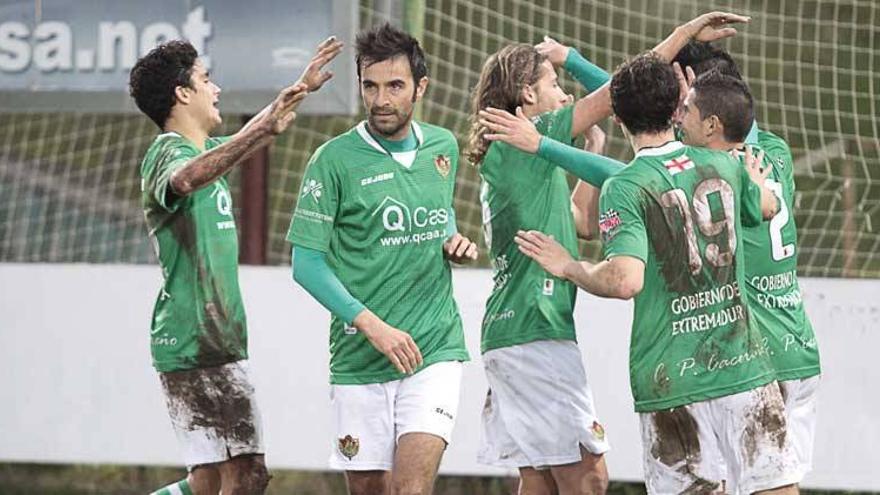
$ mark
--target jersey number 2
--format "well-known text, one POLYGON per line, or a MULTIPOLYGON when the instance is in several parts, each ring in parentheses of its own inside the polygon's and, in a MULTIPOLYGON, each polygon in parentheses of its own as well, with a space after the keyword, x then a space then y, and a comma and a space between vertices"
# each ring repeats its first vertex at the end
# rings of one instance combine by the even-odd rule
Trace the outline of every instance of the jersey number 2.
POLYGON ((784 199, 782 183, 767 179, 764 185, 777 196, 780 207, 778 212, 769 222, 769 232, 771 244, 771 256, 774 261, 780 261, 795 255, 795 248, 794 243, 783 244, 782 231, 790 220, 790 213, 784 199))

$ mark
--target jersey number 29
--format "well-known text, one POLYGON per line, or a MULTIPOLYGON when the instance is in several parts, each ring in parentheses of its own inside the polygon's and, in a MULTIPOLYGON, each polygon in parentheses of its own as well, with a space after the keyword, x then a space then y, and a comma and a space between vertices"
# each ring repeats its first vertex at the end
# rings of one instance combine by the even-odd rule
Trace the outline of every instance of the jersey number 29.
POLYGON ((693 209, 690 205, 683 189, 674 189, 666 192, 659 198, 663 207, 677 209, 682 216, 684 223, 685 236, 687 244, 689 269, 692 275, 699 273, 703 266, 703 258, 700 253, 694 225, 694 216, 698 229, 704 237, 712 238, 726 231, 726 247, 710 241, 705 247, 705 260, 714 267, 728 266, 732 263, 737 246, 734 199, 734 192, 729 183, 719 178, 709 178, 698 183, 693 194, 693 209), (713 217, 708 198, 716 194, 722 207, 723 217, 715 221, 713 217))

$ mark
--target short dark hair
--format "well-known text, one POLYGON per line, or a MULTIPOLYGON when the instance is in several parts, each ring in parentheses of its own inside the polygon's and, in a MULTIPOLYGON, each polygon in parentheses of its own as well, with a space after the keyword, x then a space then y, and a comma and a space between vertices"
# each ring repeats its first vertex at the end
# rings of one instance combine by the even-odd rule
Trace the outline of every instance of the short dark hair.
POLYGON ((162 129, 175 103, 175 89, 179 86, 190 87, 192 69, 198 56, 196 49, 188 41, 172 40, 159 45, 137 61, 130 73, 129 88, 130 94, 134 99, 138 108, 162 129))
POLYGON ((424 53, 418 41, 409 34, 394 27, 387 22, 371 29, 362 31, 357 35, 355 44, 356 54, 357 75, 360 81, 362 68, 380 62, 402 55, 407 57, 413 77, 416 83, 426 76, 428 72, 424 53))
POLYGON ((689 66, 697 76, 712 70, 717 70, 724 74, 737 79, 742 80, 742 76, 736 63, 727 51, 708 42, 703 42, 692 40, 681 50, 673 60, 674 62, 678 62, 682 69, 689 66))
POLYGON ((754 120, 754 105, 753 98, 746 84, 741 80, 722 73, 718 70, 712 70, 697 77, 692 86, 694 93, 694 104, 699 112, 702 120, 715 114, 724 126, 724 138, 730 142, 740 142, 745 141, 754 120))
POLYGON ((645 52, 620 65, 612 77, 610 88, 612 107, 615 114, 632 134, 653 133, 661 132, 671 127, 673 115, 679 104, 679 86, 674 72, 671 66, 652 52, 645 52))

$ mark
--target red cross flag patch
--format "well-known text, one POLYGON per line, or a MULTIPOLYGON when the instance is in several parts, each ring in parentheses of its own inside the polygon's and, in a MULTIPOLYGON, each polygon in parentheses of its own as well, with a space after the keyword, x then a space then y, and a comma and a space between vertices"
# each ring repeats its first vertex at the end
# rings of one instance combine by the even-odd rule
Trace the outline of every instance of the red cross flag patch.
POLYGON ((682 156, 668 160, 664 162, 664 166, 669 173, 674 176, 679 173, 693 168, 694 164, 690 158, 686 155, 680 155, 682 156))

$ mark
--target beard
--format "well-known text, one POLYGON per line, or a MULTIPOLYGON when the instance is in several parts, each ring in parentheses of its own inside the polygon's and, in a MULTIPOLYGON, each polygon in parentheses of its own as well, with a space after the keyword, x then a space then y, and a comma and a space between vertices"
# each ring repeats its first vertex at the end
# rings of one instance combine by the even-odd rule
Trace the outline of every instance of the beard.
POLYGON ((400 110, 371 110, 368 117, 368 121, 371 129, 384 137, 394 136, 396 134, 409 124, 415 107, 411 107, 408 113, 400 110))

